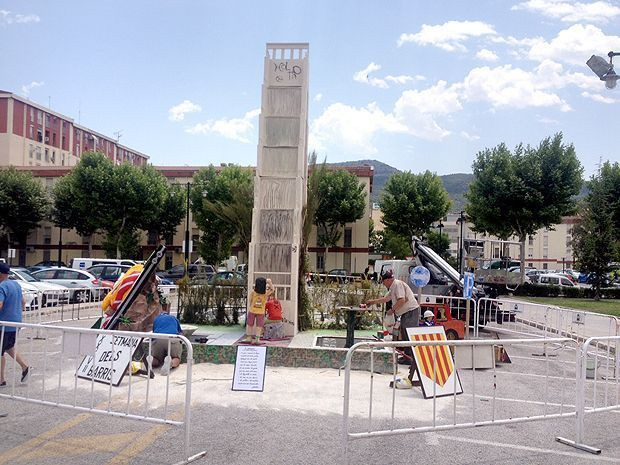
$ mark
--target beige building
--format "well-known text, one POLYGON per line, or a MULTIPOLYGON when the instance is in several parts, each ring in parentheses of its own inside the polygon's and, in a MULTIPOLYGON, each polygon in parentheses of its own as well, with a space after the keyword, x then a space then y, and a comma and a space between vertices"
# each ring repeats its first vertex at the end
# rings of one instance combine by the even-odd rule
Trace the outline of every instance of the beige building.
MULTIPOLYGON (((337 247, 330 249, 326 257, 322 248, 317 247, 315 227, 312 231, 308 246, 311 271, 329 270, 335 268, 343 268, 355 273, 361 273, 368 264, 368 228, 370 209, 368 202, 363 218, 354 223, 347 224, 337 247)), ((57 260, 61 233, 59 228, 48 222, 43 222, 38 229, 32 231, 27 239, 26 247, 18 252, 18 256, 13 263, 30 266, 41 261, 57 260)), ((62 233, 62 244, 61 261, 69 265, 74 257, 88 257, 88 241, 80 236, 73 230, 64 229, 62 233)), ((174 265, 183 263, 184 257, 182 246, 185 234, 185 220, 183 220, 167 249, 164 266, 168 268, 174 265)), ((51 189, 56 180, 70 172, 70 167, 21 167, 22 170, 32 172, 43 184, 46 188, 51 189)), ((162 166, 157 168, 170 182, 185 185, 193 180, 193 175, 202 167, 184 166, 180 167, 162 166)), ((342 168, 356 175, 365 188, 368 199, 372 188, 373 168, 368 166, 342 168)), ((142 258, 147 258, 156 246, 156 237, 143 231, 141 244, 142 258)), ((190 237, 195 246, 190 258, 192 262, 198 259, 197 245, 200 237, 200 231, 193 222, 190 211, 190 237)), ((92 243, 93 257, 105 257, 101 235, 94 235, 92 243)), ((246 257, 237 249, 233 247, 233 255, 239 255, 239 263, 246 263, 246 257)), ((0 257, 6 257, 6 250, 0 250, 0 257)))

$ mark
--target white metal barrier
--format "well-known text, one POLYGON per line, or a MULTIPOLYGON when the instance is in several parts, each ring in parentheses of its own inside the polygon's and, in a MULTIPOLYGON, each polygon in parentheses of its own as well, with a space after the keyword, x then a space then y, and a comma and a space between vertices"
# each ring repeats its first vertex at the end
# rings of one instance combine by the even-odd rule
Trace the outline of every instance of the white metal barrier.
POLYGON ((476 322, 476 318, 478 314, 477 309, 477 303, 475 299, 467 299, 462 297, 424 294, 421 296, 421 300, 420 304, 431 303, 435 303, 439 304, 444 303, 450 306, 452 318, 458 319, 466 321, 467 303, 469 300, 470 314, 468 325, 472 332, 472 335, 477 336, 477 330, 479 325, 476 322))
MULTIPOLYGON (((350 348, 346 357, 345 368, 343 414, 343 440, 347 455, 350 441, 358 439, 497 425, 562 418, 577 415, 570 386, 575 380, 575 369, 572 360, 572 352, 578 344, 571 338, 523 339, 398 342, 360 342, 350 348), (410 390, 396 391, 397 371, 395 348, 426 346, 433 347, 433 379, 437 373, 437 351, 446 345, 455 350, 465 350, 470 370, 460 369, 454 377, 454 393, 444 397, 438 397, 435 384, 429 400, 415 400, 410 390), (531 350, 531 345, 538 346, 547 354, 547 346, 571 349, 562 353, 564 357, 552 358, 547 355, 543 358, 533 359, 528 366, 536 367, 520 393, 514 390, 514 371, 497 369, 495 365, 487 370, 480 370, 481 363, 476 360, 486 350, 495 361, 495 352, 500 346, 516 348, 523 346, 522 350, 531 350), (351 415, 351 363, 354 352, 364 349, 369 352, 369 390, 361 388, 352 393, 358 398, 368 398, 368 408, 357 409, 357 415, 351 415), (393 367, 391 397, 389 402, 373 402, 375 378, 374 367, 374 355, 378 350, 392 350, 393 367), (414 402, 432 402, 432 409, 424 419, 397 418, 396 412, 421 411, 424 404, 414 404, 414 402), (457 395, 457 378, 463 387, 463 394, 457 395), (352 417, 366 417, 354 424, 352 417), (471 376, 463 376, 468 371, 471 376), (397 399, 401 405, 397 407, 397 399)), ((455 367, 459 369, 457 360, 455 367)))
POLYGON ((586 340, 579 351, 577 351, 576 416, 575 428, 576 432, 575 440, 560 437, 556 437, 557 441, 594 454, 600 454, 602 449, 594 447, 585 444, 585 432, 584 423, 586 414, 598 413, 620 409, 620 384, 618 376, 620 372, 620 359, 612 355, 612 346, 616 354, 620 343, 620 336, 609 336, 607 337, 593 337, 586 340))
POLYGON ((23 314, 23 321, 35 324, 47 324, 84 319, 95 319, 102 316, 101 302, 110 289, 106 287, 97 287, 93 288, 71 288, 61 290, 41 291, 36 292, 30 291, 22 291, 26 304, 26 310, 23 314))
MULTIPOLYGON (((20 323, 1 322, 0 331, 0 346, 6 337, 10 337, 10 328, 17 328, 15 350, 25 359, 31 371, 25 382, 21 382, 22 368, 15 359, 7 364, 7 385, 0 393, 2 398, 96 414, 127 418, 135 420, 184 428, 184 461, 189 462, 205 455, 205 453, 190 455, 190 439, 193 349, 190 341, 182 335, 156 334, 156 340, 167 340, 167 354, 175 341, 179 341, 185 349, 186 361, 185 370, 180 369, 174 372, 175 383, 171 383, 171 372, 159 372, 152 379, 148 376, 138 376, 126 367, 131 355, 123 347, 137 347, 135 356, 142 349, 145 370, 153 371, 154 333, 114 331, 20 323), (115 362, 123 364, 119 370, 114 367, 115 362)), ((159 362, 171 363, 170 354, 159 362)))
POLYGON ((479 314, 477 320, 480 326, 488 326, 500 332, 511 333, 525 336, 542 337, 569 337, 578 341, 583 341, 592 336, 613 336, 620 335, 620 321, 614 316, 601 314, 565 308, 557 306, 532 303, 515 299, 495 299, 483 298, 478 301, 477 309, 479 314))

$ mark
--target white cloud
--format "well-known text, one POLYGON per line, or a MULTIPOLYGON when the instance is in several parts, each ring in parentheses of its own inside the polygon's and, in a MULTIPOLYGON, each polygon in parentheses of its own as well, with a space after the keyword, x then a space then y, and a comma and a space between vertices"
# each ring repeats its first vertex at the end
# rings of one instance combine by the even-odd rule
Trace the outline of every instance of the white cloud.
POLYGON ((24 96, 27 97, 29 96, 31 90, 35 88, 40 87, 44 85, 44 81, 32 81, 30 84, 22 85, 21 89, 24 96))
POLYGON ((476 58, 480 59, 480 60, 493 62, 498 60, 498 55, 494 52, 490 50, 486 49, 480 49, 476 54, 476 58))
POLYGON ((316 102, 320 102, 322 100, 323 96, 323 94, 321 93, 317 93, 314 98, 313 100, 316 102))
POLYGON ((185 114, 190 113, 196 113, 201 111, 202 109, 199 105, 192 102, 188 100, 185 100, 179 104, 172 107, 168 110, 168 120, 178 122, 184 120, 185 114))
POLYGON ((399 47, 408 42, 412 42, 418 45, 432 45, 449 52, 458 51, 465 51, 466 47, 462 43, 473 37, 492 36, 496 34, 492 25, 479 21, 449 21, 440 25, 430 25, 424 24, 419 32, 415 33, 402 33, 397 43, 399 47))
POLYGON ((583 66, 588 58, 593 54, 605 54, 610 50, 620 49, 620 36, 606 35, 602 30, 595 26, 591 25, 586 25, 576 24, 559 32, 557 36, 551 40, 547 41, 541 38, 534 40, 528 52, 528 57, 535 61, 551 60, 564 62, 570 64, 583 66))
POLYGON ((517 4, 511 10, 526 10, 566 22, 598 22, 605 23, 614 18, 620 15, 620 7, 605 1, 597 1, 589 3, 575 2, 571 2, 559 0, 531 0, 517 4))
POLYGON ((357 72, 353 75, 353 79, 358 82, 365 83, 375 87, 383 88, 387 88, 389 87, 385 80, 373 77, 370 77, 370 74, 381 69, 381 65, 376 64, 372 61, 366 68, 357 72))
POLYGON ((250 143, 249 137, 254 127, 253 121, 260 113, 260 109, 255 109, 246 113, 243 118, 222 119, 216 120, 210 120, 204 123, 200 123, 190 128, 186 129, 186 132, 192 134, 199 134, 216 133, 226 138, 239 141, 245 143, 250 143))
POLYGON ((559 107, 561 111, 571 111, 570 105, 556 94, 547 90, 553 86, 545 80, 541 69, 534 73, 518 68, 513 68, 510 64, 494 68, 482 67, 472 69, 459 86, 465 99, 471 101, 485 101, 490 103, 494 108, 505 107, 519 108, 534 107, 559 107))
POLYGON ((537 121, 544 124, 551 124, 555 125, 559 124, 559 121, 557 120, 545 117, 537 117, 537 121))
POLYGON ((32 14, 28 15, 24 15, 15 13, 5 10, 0 10, 0 25, 19 24, 36 23, 40 22, 40 17, 36 15, 32 14))
POLYGON ((395 133, 407 133, 407 127, 397 120, 392 114, 383 112, 376 103, 371 103, 365 107, 355 107, 340 103, 335 103, 326 108, 322 115, 315 119, 311 125, 309 144, 311 148, 322 151, 329 145, 337 145, 345 151, 362 155, 369 155, 376 154, 377 150, 371 141, 378 132, 395 133))
POLYGON ((588 98, 596 102, 608 104, 611 104, 620 102, 620 100, 612 98, 613 97, 606 97, 602 95, 598 94, 593 94, 589 92, 585 91, 587 92, 582 92, 581 94, 584 98, 588 98))
POLYGON ((407 75, 401 75, 395 76, 389 75, 385 77, 385 80, 388 81, 392 82, 396 84, 406 84, 407 82, 418 81, 423 81, 426 79, 424 76, 420 75, 411 76, 407 75))
POLYGON ((460 134, 464 139, 471 141, 479 140, 480 138, 480 136, 472 134, 469 134, 469 133, 465 131, 461 131, 460 134))

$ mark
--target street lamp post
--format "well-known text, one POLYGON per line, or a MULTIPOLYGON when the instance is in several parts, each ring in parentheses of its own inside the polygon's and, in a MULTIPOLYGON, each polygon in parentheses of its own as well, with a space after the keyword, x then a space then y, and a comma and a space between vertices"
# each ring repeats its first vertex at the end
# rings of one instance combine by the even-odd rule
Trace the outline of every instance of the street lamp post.
POLYGON ((189 225, 190 217, 189 219, 190 211, 190 187, 191 183, 187 182, 186 186, 187 188, 186 211, 186 222, 185 239, 185 243, 184 250, 185 278, 189 278, 189 268, 190 246, 190 238, 189 225))
POLYGON ((463 241, 464 243, 463 236, 463 226, 465 219, 465 212, 461 211, 457 220, 457 224, 460 224, 459 250, 458 252, 459 272, 461 275, 463 272, 463 241))
POLYGON ((62 259, 61 260, 62 254, 62 227, 59 227, 59 233, 58 252, 58 256, 57 265, 60 269, 61 265, 62 259))
POLYGON ((609 62, 602 57, 593 55, 586 62, 587 66, 598 76, 600 80, 604 81, 606 88, 611 89, 615 88, 618 80, 620 77, 614 70, 613 63, 613 57, 620 56, 620 52, 616 52, 610 51, 607 55, 609 58, 609 62))

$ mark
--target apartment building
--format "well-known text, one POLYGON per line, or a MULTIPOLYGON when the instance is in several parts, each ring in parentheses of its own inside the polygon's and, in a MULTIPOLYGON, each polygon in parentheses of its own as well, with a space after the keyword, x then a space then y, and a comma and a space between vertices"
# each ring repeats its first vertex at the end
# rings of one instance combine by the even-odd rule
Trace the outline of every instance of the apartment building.
POLYGON ((0 166, 27 166, 70 167, 76 165, 85 151, 97 151, 103 153, 115 163, 120 164, 126 162, 139 166, 148 163, 148 156, 120 144, 112 138, 93 130, 75 123, 73 119, 12 93, 0 90, 0 166))
MULTIPOLYGON (((351 272, 361 273, 368 264, 368 228, 370 213, 370 205, 368 202, 362 219, 346 225, 339 243, 336 247, 330 248, 326 255, 324 249, 317 244, 316 227, 311 232, 308 249, 311 271, 321 271, 336 268, 344 268, 351 272)), ((62 244, 61 260, 68 264, 75 257, 88 257, 88 240, 80 236, 73 230, 61 230, 48 222, 42 222, 40 227, 30 233, 27 239, 25 250, 18 253, 20 265, 32 265, 41 261, 54 260, 58 258, 59 243, 62 244)), ((38 166, 26 166, 19 169, 31 172, 47 189, 51 189, 56 181, 70 172, 70 167, 38 166)), ((184 220, 178 227, 172 243, 168 244, 164 265, 167 268, 184 262, 183 244, 186 228, 184 220)), ((163 174, 170 183, 185 185, 192 180, 195 173, 203 167, 197 166, 161 166, 155 168, 163 174)), ((364 186, 367 200, 369 199, 372 187, 373 168, 369 166, 342 167, 355 175, 364 186)), ((141 242, 142 258, 147 258, 157 245, 155 236, 143 231, 141 242)), ((192 261, 198 259, 197 245, 200 238, 200 231, 193 221, 190 211, 190 238, 194 245, 194 249, 190 255, 192 261)), ((93 242, 93 257, 105 257, 102 245, 103 237, 95 234, 93 242)), ((246 263, 246 258, 238 248, 233 248, 233 254, 239 255, 239 263, 246 263)), ((6 250, 0 250, 0 258, 5 256, 6 250)))

